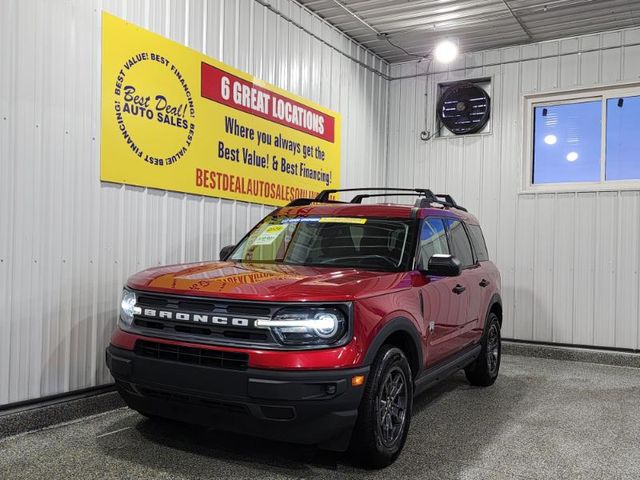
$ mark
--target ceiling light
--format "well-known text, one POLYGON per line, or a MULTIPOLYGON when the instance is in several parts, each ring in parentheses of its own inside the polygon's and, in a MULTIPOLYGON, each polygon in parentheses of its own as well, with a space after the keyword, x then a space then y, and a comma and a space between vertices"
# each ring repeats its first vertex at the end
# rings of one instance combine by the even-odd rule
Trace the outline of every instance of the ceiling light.
POLYGON ((443 63, 450 63, 457 57, 458 53, 458 46, 453 42, 449 40, 444 40, 437 44, 434 50, 434 56, 437 61, 443 63))
POLYGON ((566 157, 566 160, 570 162, 573 162, 577 160, 579 156, 577 152, 573 151, 571 152, 569 152, 566 157))
POLYGON ((557 138, 555 135, 551 134, 544 136, 544 142, 549 145, 553 145, 557 142, 557 138))

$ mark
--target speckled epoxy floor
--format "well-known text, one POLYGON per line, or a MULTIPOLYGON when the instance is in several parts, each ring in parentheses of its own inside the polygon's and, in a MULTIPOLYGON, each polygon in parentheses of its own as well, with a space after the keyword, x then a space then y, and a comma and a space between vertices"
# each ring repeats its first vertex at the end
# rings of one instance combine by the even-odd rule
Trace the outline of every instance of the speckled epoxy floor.
POLYGON ((355 478, 496 479, 528 478, 545 479, 635 479, 640 478, 640 369, 512 356, 504 356, 500 378, 493 387, 485 389, 470 387, 460 373, 417 399, 410 434, 404 452, 396 463, 383 471, 373 472, 361 470, 349 462, 348 455, 338 455, 306 447, 270 442, 167 422, 152 422, 127 409, 120 409, 39 431, 0 440, 0 479, 88 479, 125 478, 129 479, 272 478, 355 478))

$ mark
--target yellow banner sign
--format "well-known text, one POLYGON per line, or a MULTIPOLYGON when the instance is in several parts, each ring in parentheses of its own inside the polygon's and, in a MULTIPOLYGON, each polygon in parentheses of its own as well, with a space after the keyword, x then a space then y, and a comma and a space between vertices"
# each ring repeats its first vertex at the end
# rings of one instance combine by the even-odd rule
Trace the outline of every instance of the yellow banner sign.
POLYGON ((310 198, 321 190, 340 187, 340 114, 266 83, 191 49, 103 12, 101 136, 101 180, 273 205, 282 205, 296 198, 310 198))

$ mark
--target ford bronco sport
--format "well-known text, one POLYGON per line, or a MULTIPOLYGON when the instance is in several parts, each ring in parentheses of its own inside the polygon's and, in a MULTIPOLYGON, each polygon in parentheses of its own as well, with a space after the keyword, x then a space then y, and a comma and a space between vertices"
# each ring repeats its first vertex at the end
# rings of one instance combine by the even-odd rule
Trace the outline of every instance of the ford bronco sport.
POLYGON ((338 190, 323 191, 314 199, 299 199, 270 213, 236 245, 222 249, 220 261, 152 268, 131 276, 123 292, 119 320, 105 358, 121 395, 130 407, 149 417, 163 417, 273 439, 310 444, 342 452, 350 446, 366 466, 382 468, 395 460, 405 443, 411 419, 413 396, 462 368, 471 385, 488 386, 495 382, 500 364, 502 315, 499 272, 489 258, 478 221, 448 195, 435 195, 428 189, 377 189, 356 195, 349 203, 330 199, 338 190), (417 195, 416 206, 393 204, 361 204, 364 199, 389 195, 417 195))

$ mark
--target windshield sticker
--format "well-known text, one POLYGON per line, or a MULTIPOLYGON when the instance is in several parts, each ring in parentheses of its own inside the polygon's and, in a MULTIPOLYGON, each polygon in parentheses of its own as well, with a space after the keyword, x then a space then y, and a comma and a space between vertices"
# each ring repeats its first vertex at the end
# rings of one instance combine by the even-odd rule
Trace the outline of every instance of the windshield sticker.
POLYGON ((281 221, 281 224, 302 223, 303 222, 318 222, 320 219, 316 217, 297 217, 295 218, 286 218, 281 221))
POLYGON ((338 223, 359 224, 365 224, 367 220, 366 218, 344 217, 321 217, 318 222, 325 223, 338 223))
POLYGON ((284 225, 272 225, 267 228, 253 241, 252 246, 269 245, 273 243, 278 237, 287 227, 284 225))

